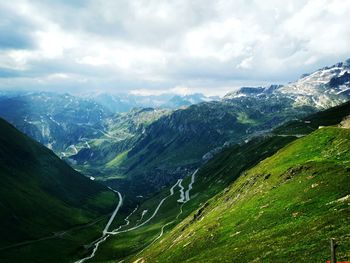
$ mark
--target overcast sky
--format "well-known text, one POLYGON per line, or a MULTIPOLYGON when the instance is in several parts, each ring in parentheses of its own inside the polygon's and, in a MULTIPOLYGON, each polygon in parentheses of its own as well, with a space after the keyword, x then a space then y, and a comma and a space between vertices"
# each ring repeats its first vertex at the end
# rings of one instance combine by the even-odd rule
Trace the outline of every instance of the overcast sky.
POLYGON ((79 92, 90 91, 129 92, 141 94, 155 94, 169 91, 181 93, 203 92, 207 94, 222 94, 236 87, 246 85, 265 85, 271 83, 284 83, 295 80, 302 74, 350 58, 350 0, 344 0, 224 0, 85 0, 29 0, 0 1, 0 89, 32 89, 50 91, 62 91, 79 92))

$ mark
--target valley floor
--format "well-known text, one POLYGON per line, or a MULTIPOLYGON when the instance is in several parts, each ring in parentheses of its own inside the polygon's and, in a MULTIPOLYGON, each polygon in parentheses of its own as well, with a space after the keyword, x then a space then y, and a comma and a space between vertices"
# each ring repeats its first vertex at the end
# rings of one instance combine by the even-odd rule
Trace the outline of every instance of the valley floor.
POLYGON ((187 185, 183 186, 184 180, 180 179, 169 189, 169 193, 157 203, 155 203, 153 208, 144 209, 146 205, 137 206, 130 214, 126 216, 124 220, 127 223, 119 225, 113 230, 109 230, 122 204, 122 197, 120 193, 116 191, 120 198, 119 204, 118 205, 104 229, 101 237, 93 242, 88 246, 88 250, 93 247, 91 254, 75 262, 78 263, 82 263, 88 261, 100 260, 94 258, 97 254, 99 256, 103 253, 99 251, 99 248, 102 244, 115 236, 116 240, 121 235, 127 236, 132 232, 139 231, 144 237, 146 231, 158 224, 154 232, 155 236, 148 236, 149 240, 138 253, 138 254, 149 247, 162 237, 167 227, 174 224, 178 221, 183 212, 183 207, 187 202, 191 201, 191 191, 195 182, 196 174, 198 172, 198 168, 186 181, 187 185), (170 215, 164 223, 158 222, 163 219, 158 214, 160 210, 162 214, 166 210, 170 215), (168 207, 173 206, 178 212, 174 213, 168 209, 164 209, 164 206, 168 207), (150 214, 151 209, 154 209, 152 214, 148 218, 145 214, 150 214), (175 196, 175 189, 178 188, 178 194, 175 196), (171 219, 171 214, 176 215, 171 219))

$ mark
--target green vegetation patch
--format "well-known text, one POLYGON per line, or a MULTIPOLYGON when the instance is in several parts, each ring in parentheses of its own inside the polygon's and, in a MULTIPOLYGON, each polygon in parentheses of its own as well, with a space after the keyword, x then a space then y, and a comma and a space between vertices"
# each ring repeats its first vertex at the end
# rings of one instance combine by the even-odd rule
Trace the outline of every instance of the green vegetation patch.
POLYGON ((350 130, 335 128, 324 128, 292 143, 241 176, 230 188, 214 197, 170 232, 160 241, 130 261, 142 258, 146 262, 285 262, 293 261, 306 262, 324 262, 330 259, 329 240, 332 236, 338 240, 338 261, 345 261, 350 259, 350 241, 349 237, 350 227, 349 189, 350 181, 350 130))
POLYGON ((119 154, 112 160, 107 163, 106 166, 108 168, 118 167, 126 158, 128 153, 128 151, 125 151, 119 154))
POLYGON ((239 123, 246 124, 252 124, 250 125, 258 124, 258 122, 256 122, 256 120, 251 119, 246 112, 241 112, 239 113, 238 114, 237 119, 239 123))

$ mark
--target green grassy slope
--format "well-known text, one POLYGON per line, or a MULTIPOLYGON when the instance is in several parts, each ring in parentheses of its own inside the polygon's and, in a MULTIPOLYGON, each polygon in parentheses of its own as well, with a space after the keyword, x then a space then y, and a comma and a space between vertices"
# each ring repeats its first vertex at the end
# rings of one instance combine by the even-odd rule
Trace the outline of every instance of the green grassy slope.
MULTIPOLYGON (((113 209, 118 200, 114 193, 108 190, 103 186, 88 179, 75 171, 48 149, 21 133, 8 123, 0 119, 0 236, 0 256, 2 262, 47 262, 48 258, 52 262, 62 262, 63 258, 67 262, 72 255, 67 255, 68 251, 74 250, 84 242, 77 237, 69 237, 63 232, 71 228, 86 227, 86 224, 96 221, 96 224, 92 225, 91 240, 100 231, 101 226, 97 227, 113 209), (47 246, 48 251, 38 254, 36 245, 45 247, 40 241, 27 246, 15 245, 57 235, 62 239, 66 239, 67 248, 63 245, 57 246, 47 246), (61 256, 59 260, 57 254, 61 256)), ((91 234, 87 233, 78 234, 84 235, 84 240, 91 234)), ((56 242, 49 240, 52 244, 56 242)))
MULTIPOLYGON (((179 186, 175 188, 175 194, 164 202, 156 216, 145 225, 133 231, 119 234, 110 238, 100 246, 95 258, 90 261, 103 262, 110 260, 119 260, 127 258, 150 245, 160 233, 163 226, 168 224, 164 229, 165 232, 172 228, 192 212, 202 206, 208 199, 221 191, 230 184, 233 180, 237 179, 241 172, 252 167, 260 161, 271 155, 283 146, 294 139, 293 137, 276 137, 266 139, 256 139, 244 145, 236 145, 228 149, 206 165, 196 174, 193 188, 190 193, 192 199, 184 205, 176 201, 180 198, 179 186), (216 165, 221 166, 219 170, 216 165)), ((159 203, 161 199, 169 194, 169 187, 165 189, 145 202, 141 202, 137 209, 129 218, 130 224, 122 229, 127 229, 143 222, 149 218, 159 203), (142 221, 139 221, 144 210, 148 211, 145 215, 142 221)), ((133 209, 129 209, 127 213, 124 212, 124 217, 120 215, 113 226, 117 228, 125 223, 124 219, 133 209)), ((187 176, 181 184, 187 190, 191 178, 187 176)), ((125 204, 129 201, 126 199, 125 204)))
MULTIPOLYGON (((164 203, 157 216, 144 226, 136 231, 120 234, 109 239, 100 248, 95 258, 90 261, 103 262, 108 262, 111 260, 131 259, 132 255, 149 246, 155 239, 160 234, 162 226, 172 221, 178 216, 177 220, 163 228, 165 233, 169 231, 195 210, 203 206, 207 200, 223 190, 240 176, 242 172, 253 167, 261 161, 270 156, 289 143, 297 139, 297 136, 284 136, 294 127, 305 127, 305 134, 309 133, 321 125, 328 125, 330 120, 332 123, 338 123, 346 116, 350 114, 350 104, 345 104, 325 112, 321 112, 306 118, 308 120, 312 120, 313 129, 306 128, 311 124, 302 120, 298 120, 287 124, 275 130, 271 133, 263 136, 253 138, 246 143, 234 145, 223 150, 200 169, 196 176, 196 180, 191 191, 191 200, 181 207, 176 201, 179 197, 179 188, 175 188, 175 193, 176 197, 168 199, 164 203), (180 209, 184 212, 178 217, 180 209), (326 112, 329 118, 324 118, 326 112)), ((129 217, 130 223, 125 229, 129 228, 135 225, 140 218, 143 211, 149 210, 143 219, 147 219, 154 210, 161 199, 169 193, 168 187, 157 195, 149 199, 144 203, 129 217)), ((119 215, 115 223, 115 228, 125 224, 124 218, 135 208, 133 207, 126 211, 119 215)), ((190 180, 187 176, 182 184, 186 190, 190 180)), ((129 198, 125 198, 124 202, 125 206, 129 198)))
POLYGON ((226 142, 238 143, 258 132, 266 131, 298 116, 303 116, 316 111, 311 107, 305 107, 295 108, 291 106, 292 101, 286 98, 277 98, 268 95, 260 97, 243 97, 217 102, 202 103, 197 105, 193 105, 185 109, 178 110, 167 116, 161 118, 150 125, 142 136, 136 143, 119 166, 128 180, 112 180, 108 183, 119 189, 128 187, 128 192, 141 192, 145 195, 151 195, 165 185, 169 185, 174 179, 183 177, 187 170, 201 165, 203 156, 215 148, 223 146, 226 142), (147 182, 148 187, 144 187, 141 182, 147 182))
POLYGON ((198 210, 187 218, 164 237, 161 241, 156 243, 140 255, 134 257, 131 261, 142 258, 143 262, 287 262, 291 261, 308 262, 323 262, 329 259, 329 238, 334 237, 339 241, 338 254, 338 260, 343 261, 350 259, 350 241, 349 237, 350 227, 349 189, 350 181, 350 130, 332 127, 320 129, 305 137, 293 142, 245 173, 227 189, 207 202, 198 210))
POLYGON ((346 103, 330 109, 316 113, 312 115, 306 117, 300 120, 292 121, 281 126, 277 128, 273 131, 273 134, 307 134, 317 129, 321 126, 328 126, 335 125, 341 122, 341 120, 350 114, 350 102, 346 102, 346 103))
MULTIPOLYGON (((158 119, 171 113, 171 111, 165 109, 141 108, 134 108, 130 112, 117 114, 103 121, 105 127, 103 133, 100 132, 103 130, 97 130, 102 136, 87 141, 83 141, 75 146, 80 151, 76 154, 71 147, 69 152, 64 152, 65 156, 74 168, 86 175, 92 176, 101 181, 116 180, 125 181, 125 170, 119 166, 126 158, 129 151, 141 136, 147 127, 158 119)), ((123 190, 123 187, 118 188, 123 190)))

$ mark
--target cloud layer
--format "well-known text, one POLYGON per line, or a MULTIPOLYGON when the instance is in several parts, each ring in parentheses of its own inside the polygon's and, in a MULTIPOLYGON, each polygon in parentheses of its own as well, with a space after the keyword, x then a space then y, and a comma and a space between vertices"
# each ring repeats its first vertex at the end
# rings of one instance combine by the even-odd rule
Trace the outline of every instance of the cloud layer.
POLYGON ((350 21, 347 16, 350 12, 350 1, 338 0, 254 0, 216 1, 200 0, 120 0, 62 1, 54 0, 38 1, 13 0, 0 3, 0 89, 24 89, 53 90, 76 92, 98 90, 113 92, 143 91, 154 92, 179 90, 179 87, 194 92, 202 91, 211 94, 221 94, 237 86, 265 84, 275 82, 285 82, 293 80, 301 74, 350 57, 350 21))

